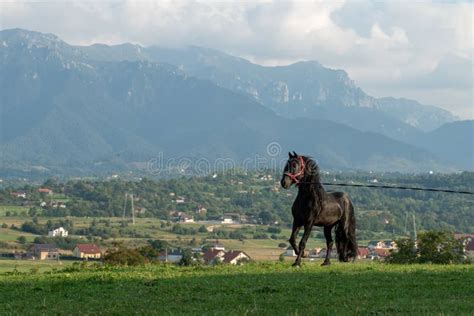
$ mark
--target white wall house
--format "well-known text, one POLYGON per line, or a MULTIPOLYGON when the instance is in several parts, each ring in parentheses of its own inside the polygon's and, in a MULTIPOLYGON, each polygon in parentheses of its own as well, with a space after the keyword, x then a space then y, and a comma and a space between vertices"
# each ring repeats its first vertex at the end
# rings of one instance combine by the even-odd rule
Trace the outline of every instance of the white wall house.
POLYGON ((284 253, 285 256, 295 257, 296 255, 296 254, 293 248, 291 247, 293 246, 289 246, 284 253))
POLYGON ((51 237, 67 237, 69 232, 62 227, 58 227, 60 228, 57 228, 48 232, 48 236, 51 237))

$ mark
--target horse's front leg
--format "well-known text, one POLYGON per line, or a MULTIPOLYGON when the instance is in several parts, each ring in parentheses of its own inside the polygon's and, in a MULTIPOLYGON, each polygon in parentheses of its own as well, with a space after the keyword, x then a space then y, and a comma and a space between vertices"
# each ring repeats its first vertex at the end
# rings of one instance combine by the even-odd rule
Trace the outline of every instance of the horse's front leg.
POLYGON ((294 250, 296 255, 300 254, 299 253, 299 249, 296 244, 296 238, 300 230, 301 226, 294 221, 293 224, 292 228, 292 232, 289 240, 290 244, 294 250))
POLYGON ((312 227, 313 227, 313 223, 312 222, 304 225, 304 233, 299 244, 299 252, 296 259, 294 264, 292 265, 295 266, 300 266, 301 264, 301 259, 304 253, 306 243, 311 233, 312 227))

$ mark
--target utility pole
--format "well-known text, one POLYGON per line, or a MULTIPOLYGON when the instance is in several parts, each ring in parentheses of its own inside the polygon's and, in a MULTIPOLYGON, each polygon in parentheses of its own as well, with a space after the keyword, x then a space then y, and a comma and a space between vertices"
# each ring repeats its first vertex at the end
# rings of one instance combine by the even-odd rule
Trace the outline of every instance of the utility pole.
POLYGON ((123 220, 125 220, 127 204, 127 200, 129 196, 131 200, 131 207, 132 218, 132 222, 133 226, 135 223, 134 206, 134 200, 133 193, 130 194, 126 193, 125 194, 123 210, 123 220))
POLYGON ((131 196, 131 206, 132 210, 131 208, 132 216, 132 224, 135 225, 135 217, 134 213, 135 215, 134 208, 134 200, 133 193, 129 196, 131 196))
POLYGON ((126 192, 125 195, 124 199, 123 212, 123 220, 125 220, 126 211, 127 199, 128 194, 126 192))
POLYGON ((405 233, 405 235, 408 235, 407 227, 408 221, 408 212, 406 212, 405 221, 404 229, 405 233))
POLYGON ((415 213, 413 213, 413 221, 414 237, 414 238, 415 243, 417 239, 417 235, 416 222, 415 213))

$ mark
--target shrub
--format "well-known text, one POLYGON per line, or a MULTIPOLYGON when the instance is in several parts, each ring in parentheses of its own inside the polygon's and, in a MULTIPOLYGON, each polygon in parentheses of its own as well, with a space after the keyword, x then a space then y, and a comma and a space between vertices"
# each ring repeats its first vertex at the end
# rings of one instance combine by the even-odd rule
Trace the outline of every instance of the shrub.
POLYGON ((437 231, 428 231, 419 234, 416 245, 414 241, 409 239, 399 240, 397 243, 397 250, 390 253, 385 262, 392 263, 408 264, 413 263, 430 263, 441 264, 460 263, 464 261, 463 246, 461 241, 456 239, 452 233, 437 231))
POLYGON ((246 237, 242 232, 238 231, 231 231, 229 234, 229 238, 232 239, 236 239, 241 240, 246 239, 246 237))
POLYGON ((263 233, 257 234, 259 233, 255 234, 254 234, 253 238, 256 239, 269 239, 269 236, 267 234, 263 233))
POLYGON ((147 260, 138 250, 134 249, 129 249, 119 245, 118 249, 112 250, 107 251, 104 257, 104 262, 111 265, 129 265, 127 266, 141 265, 147 262, 147 260))
POLYGON ((268 227, 267 232, 270 233, 277 234, 281 233, 281 228, 277 227, 268 227))
POLYGON ((411 239, 403 239, 397 241, 397 251, 392 251, 388 257, 386 258, 386 262, 390 263, 401 264, 405 264, 416 263, 418 259, 414 241, 411 239))
POLYGON ((281 243, 279 243, 278 246, 280 248, 287 248, 287 244, 283 242, 281 243))

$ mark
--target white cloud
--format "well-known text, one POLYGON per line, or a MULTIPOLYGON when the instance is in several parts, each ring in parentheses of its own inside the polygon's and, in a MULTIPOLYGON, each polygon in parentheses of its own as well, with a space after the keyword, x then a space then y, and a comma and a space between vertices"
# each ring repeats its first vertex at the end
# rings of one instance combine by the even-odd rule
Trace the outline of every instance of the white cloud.
POLYGON ((32 3, 11 1, 0 3, 0 25, 1 29, 17 27, 56 34, 69 43, 84 45, 99 42, 110 44, 129 42, 151 45, 175 46, 192 45, 212 47, 265 64, 284 64, 300 60, 317 60, 327 66, 345 69, 362 88, 376 95, 386 95, 415 97, 424 102, 446 107, 465 117, 472 117, 473 97, 472 61, 474 57, 474 41, 472 32, 474 8, 473 3, 391 2, 293 1, 212 1, 164 0, 152 2, 135 1, 57 2, 32 3), (453 56, 463 59, 470 67, 445 67, 439 70, 440 63, 453 56), (452 82, 454 77, 465 81, 457 85, 452 82))

